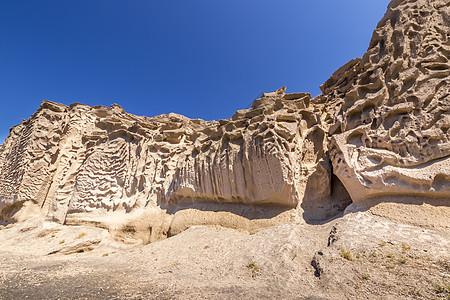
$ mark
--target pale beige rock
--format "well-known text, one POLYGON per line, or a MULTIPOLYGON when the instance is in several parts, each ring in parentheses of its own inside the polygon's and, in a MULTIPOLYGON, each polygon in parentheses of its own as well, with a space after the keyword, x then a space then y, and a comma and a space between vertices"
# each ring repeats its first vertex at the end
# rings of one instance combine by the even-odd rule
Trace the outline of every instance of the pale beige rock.
POLYGON ((1 150, 0 193, 1 215, 4 220, 20 220, 43 212, 48 219, 62 223, 78 224, 113 213, 131 213, 136 220, 142 220, 142 213, 149 209, 157 208, 166 214, 164 218, 157 217, 155 222, 144 222, 150 227, 159 229, 159 224, 174 221, 177 228, 186 228, 194 223, 223 225, 242 224, 242 228, 254 228, 254 223, 266 228, 274 222, 230 222, 223 217, 214 216, 214 211, 230 212, 238 218, 273 219, 275 223, 295 220, 299 212, 308 217, 319 219, 331 216, 346 207, 350 201, 345 189, 337 202, 332 199, 332 180, 331 167, 327 155, 327 137, 321 125, 321 109, 310 104, 311 96, 305 93, 289 94, 283 88, 271 93, 267 93, 255 101, 250 109, 237 111, 230 120, 210 121, 194 120, 175 114, 163 115, 151 118, 134 116, 126 113, 119 105, 91 107, 76 103, 69 107, 46 101, 30 119, 13 128, 1 150), (252 206, 267 207, 258 213, 252 206))
POLYGON ((230 120, 213 121, 193 120, 174 114, 146 118, 125 113, 119 105, 91 107, 80 104, 68 106, 45 101, 33 116, 12 129, 0 151, 0 299, 53 298, 170 299, 240 299, 244 298, 303 299, 362 299, 447 298, 449 294, 450 267, 449 106, 449 0, 394 0, 377 28, 367 54, 344 65, 322 86, 323 94, 313 99, 306 93, 286 94, 285 88, 265 94, 248 109, 237 111, 230 120), (344 217, 327 219, 344 210, 344 217))
POLYGON ((331 117, 330 130, 332 137, 331 156, 335 173, 341 180, 355 202, 370 198, 386 195, 408 196, 425 199, 431 197, 450 200, 450 92, 450 65, 449 61, 450 47, 450 10, 448 1, 440 0, 415 0, 413 1, 394 1, 389 5, 387 13, 379 23, 374 33, 367 53, 361 58, 353 60, 340 69, 325 83, 321 87, 323 95, 319 96, 321 102, 326 102, 331 117))
POLYGON ((449 52, 449 2, 442 0, 393 1, 375 31, 367 53, 361 58, 354 59, 335 72, 321 87, 323 94, 312 99, 308 93, 286 94, 286 88, 262 95, 249 109, 237 111, 230 119, 217 121, 192 120, 173 113, 149 118, 128 114, 118 105, 92 107, 77 103, 70 106, 45 101, 33 116, 12 129, 0 151, 0 218, 7 222, 22 221, 37 215, 43 215, 49 220, 73 225, 88 224, 107 228, 123 241, 133 238, 145 243, 178 233, 193 225, 218 225, 252 232, 281 223, 325 220, 343 211, 352 201, 360 203, 370 198, 384 199, 388 196, 424 200, 431 197, 442 200, 450 200, 450 147, 449 52))

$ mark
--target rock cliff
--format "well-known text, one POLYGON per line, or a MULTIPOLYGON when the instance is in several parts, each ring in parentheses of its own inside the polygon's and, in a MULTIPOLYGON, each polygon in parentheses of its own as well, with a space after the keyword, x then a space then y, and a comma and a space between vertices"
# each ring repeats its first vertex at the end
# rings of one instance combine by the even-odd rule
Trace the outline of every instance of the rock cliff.
POLYGON ((104 217, 119 213, 132 217, 152 210, 153 226, 157 223, 163 235, 176 227, 176 214, 187 210, 183 223, 228 223, 217 216, 222 212, 229 212, 249 220, 272 219, 287 212, 288 219, 323 220, 343 211, 352 202, 359 202, 372 198, 400 197, 426 199, 430 197, 450 200, 450 65, 448 60, 450 51, 450 2, 443 0, 394 0, 375 30, 368 50, 362 58, 354 59, 339 69, 321 87, 323 93, 315 98, 306 93, 286 94, 285 87, 254 101, 250 109, 238 111, 229 119, 218 122, 187 118, 173 113, 150 118, 128 114, 118 105, 92 107, 76 103, 69 106, 45 101, 31 118, 12 128, 10 134, 0 149, 0 218, 7 222, 20 221, 35 215, 45 215, 48 219, 62 223, 93 222, 97 224, 105 223, 104 217))
POLYGON ((353 60, 335 72, 330 79, 321 86, 323 93, 319 98, 321 103, 326 103, 331 117, 330 131, 331 139, 331 155, 335 174, 342 180, 354 201, 360 201, 372 197, 385 195, 400 196, 415 196, 421 198, 434 197, 450 199, 450 95, 450 10, 448 1, 415 1, 391 1, 387 12, 376 28, 368 50, 363 57, 353 60))

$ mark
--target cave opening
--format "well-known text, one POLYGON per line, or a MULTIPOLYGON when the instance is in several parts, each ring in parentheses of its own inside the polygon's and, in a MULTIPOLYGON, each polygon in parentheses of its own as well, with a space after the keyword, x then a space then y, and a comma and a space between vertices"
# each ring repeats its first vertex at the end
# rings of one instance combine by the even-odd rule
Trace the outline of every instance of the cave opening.
POLYGON ((303 200, 301 206, 303 210, 303 217, 306 222, 312 224, 319 224, 327 222, 329 220, 342 215, 345 210, 352 202, 352 200, 347 190, 339 178, 334 174, 330 162, 330 174, 325 181, 324 176, 310 176, 306 187, 304 199, 303 200), (324 191, 329 191, 326 193, 322 192, 324 191))

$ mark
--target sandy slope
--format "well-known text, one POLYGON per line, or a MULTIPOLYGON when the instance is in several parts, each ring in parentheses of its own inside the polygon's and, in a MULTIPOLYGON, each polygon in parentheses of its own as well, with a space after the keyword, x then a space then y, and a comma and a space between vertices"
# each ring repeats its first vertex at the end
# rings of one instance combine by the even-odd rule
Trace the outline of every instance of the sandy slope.
POLYGON ((247 299, 448 299, 450 286, 450 240, 448 207, 425 204, 417 205, 394 203, 381 203, 364 211, 354 212, 320 225, 298 224, 287 224, 266 229, 253 234, 220 227, 193 227, 171 238, 146 245, 126 245, 114 241, 106 230, 90 227, 65 226, 33 220, 0 231, 0 299, 247 299), (418 216, 405 222, 399 222, 399 216, 413 216, 418 216), (88 251, 82 253, 62 254, 76 251, 88 251), (422 224, 426 221, 432 222, 432 226, 422 224))

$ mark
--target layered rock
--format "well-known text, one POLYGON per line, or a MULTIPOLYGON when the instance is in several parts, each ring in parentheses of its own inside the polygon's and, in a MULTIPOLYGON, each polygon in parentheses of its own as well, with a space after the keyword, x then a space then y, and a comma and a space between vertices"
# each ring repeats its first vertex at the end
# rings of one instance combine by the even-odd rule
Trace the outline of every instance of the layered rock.
POLYGON ((0 149, 0 216, 3 220, 12 221, 38 214, 62 223, 73 217, 96 220, 115 212, 131 214, 146 211, 146 216, 161 223, 170 222, 183 229, 184 223, 164 217, 160 218, 159 213, 171 215, 182 209, 194 208, 208 213, 185 216, 183 220, 194 219, 204 222, 215 212, 231 211, 240 217, 255 218, 255 211, 274 211, 268 216, 260 213, 258 218, 267 219, 291 210, 307 219, 325 219, 341 211, 350 203, 389 196, 450 199, 450 86, 449 82, 450 24, 449 2, 442 0, 405 0, 391 2, 385 16, 377 26, 367 52, 362 58, 354 59, 335 72, 321 87, 323 94, 313 99, 306 93, 286 94, 285 88, 265 94, 254 102, 250 109, 237 111, 230 119, 217 121, 192 120, 177 114, 162 115, 150 118, 128 114, 118 105, 92 107, 77 103, 70 106, 45 101, 34 115, 14 128, 0 149))

